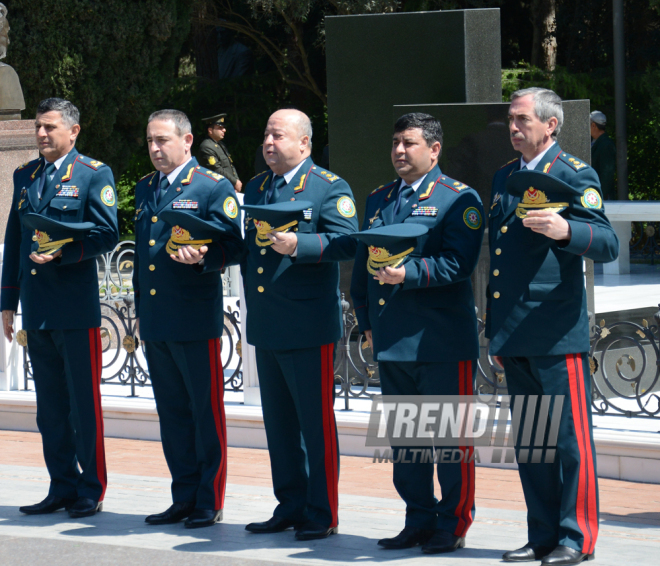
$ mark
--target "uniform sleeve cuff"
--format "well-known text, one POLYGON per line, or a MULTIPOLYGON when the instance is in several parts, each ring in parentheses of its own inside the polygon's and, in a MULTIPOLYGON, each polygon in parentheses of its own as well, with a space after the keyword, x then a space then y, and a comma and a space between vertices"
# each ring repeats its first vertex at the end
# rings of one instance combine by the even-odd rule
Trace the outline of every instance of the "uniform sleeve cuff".
POLYGON ((17 311, 19 302, 20 294, 20 289, 11 287, 9 288, 2 288, 0 292, 0 310, 5 311, 3 310, 17 311))
POLYGON ((309 263, 318 263, 321 259, 323 252, 323 245, 320 235, 316 234, 303 234, 297 233, 298 244, 297 249, 296 262, 309 263))
POLYGON ((415 262, 411 261, 403 265, 406 271, 405 276, 403 283, 403 289, 413 289, 418 287, 419 274, 420 275, 418 266, 415 262))
POLYGON ((355 308, 355 313, 358 323, 359 330, 362 332, 369 330, 371 330, 371 326, 369 322, 368 311, 367 306, 366 305, 355 308))
POLYGON ((571 229, 571 240, 566 244, 557 243, 559 247, 564 250, 577 255, 584 255, 591 247, 593 239, 593 229, 590 223, 578 222, 571 220, 567 220, 571 229))

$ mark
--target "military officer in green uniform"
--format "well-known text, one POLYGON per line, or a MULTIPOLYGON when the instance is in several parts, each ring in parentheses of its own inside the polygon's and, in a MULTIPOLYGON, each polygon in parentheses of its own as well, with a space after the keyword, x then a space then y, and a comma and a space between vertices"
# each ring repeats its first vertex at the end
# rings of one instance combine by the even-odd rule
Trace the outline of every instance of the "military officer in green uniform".
POLYGON ((590 134, 592 139, 591 150, 591 165, 598 175, 604 200, 616 200, 617 196, 615 183, 616 161, 616 145, 606 132, 606 126, 607 120, 605 114, 599 111, 593 111, 590 115, 590 134))
POLYGON ((133 281, 140 337, 143 341, 158 413, 164 454, 172 477, 172 504, 166 511, 148 516, 146 522, 152 525, 172 524, 186 519, 185 528, 207 527, 222 519, 227 471, 227 441, 223 400, 224 384, 222 363, 220 357, 223 323, 222 268, 239 263, 243 248, 235 192, 227 180, 197 163, 190 153, 193 137, 189 120, 184 113, 176 110, 162 110, 151 114, 147 128, 147 140, 150 156, 156 170, 139 181, 136 187, 136 252, 133 281), (173 224, 171 212, 185 212, 200 222, 173 224), (210 230, 196 228, 202 221, 210 230))
MULTIPOLYGON (((606 263, 617 258, 619 246, 617 238, 605 215, 598 176, 591 167, 561 149, 555 140, 563 124, 562 101, 552 90, 530 88, 513 93, 509 113, 509 127, 513 147, 523 155, 501 168, 494 177, 489 212, 489 239, 491 258, 487 305, 486 335, 490 340, 490 352, 504 367, 509 392, 513 397, 535 395, 564 395, 557 446, 546 447, 544 460, 538 462, 528 457, 530 450, 523 450, 521 437, 515 438, 519 472, 528 509, 528 542, 522 548, 504 553, 503 560, 512 562, 540 560, 549 565, 577 564, 593 558, 598 531, 598 491, 595 452, 592 433, 589 349, 589 322, 583 272, 583 256, 606 263)), ((549 420, 557 408, 551 404, 549 420)))
MULTIPOLYGON (((375 190, 368 198, 362 232, 400 225, 427 227, 428 233, 409 246, 406 256, 376 244, 359 244, 352 278, 351 293, 360 330, 365 333, 379 366, 383 395, 472 395, 479 350, 474 298, 470 278, 479 258, 484 228, 482 203, 475 190, 443 174, 438 166, 443 139, 441 123, 429 114, 411 113, 403 116, 395 122, 391 158, 399 179, 375 190)), ((465 537, 474 517, 475 475, 474 461, 468 456, 459 463, 438 463, 437 470, 443 498, 439 501, 434 497, 433 480, 434 466, 432 462, 394 463, 393 483, 406 505, 405 527, 397 537, 381 539, 378 544, 387 549, 402 549, 421 544, 424 553, 449 553, 465 545, 465 537)), ((469 453, 473 448, 461 447, 469 453)))
POLYGON ((207 126, 207 131, 208 137, 202 141, 199 150, 199 164, 223 176, 233 185, 236 192, 242 191, 242 183, 239 178, 231 157, 227 148, 223 141, 226 133, 226 114, 222 113, 215 116, 203 119, 207 126))
POLYGON ((265 130, 264 157, 270 169, 249 181, 245 190, 247 254, 241 265, 247 306, 247 341, 255 346, 264 421, 267 436, 274 490, 278 505, 271 519, 247 525, 246 529, 254 533, 273 533, 297 526, 297 540, 324 538, 337 532, 339 455, 334 410, 334 344, 342 334, 342 315, 339 291, 339 261, 354 259, 356 241, 348 235, 357 230, 356 211, 350 187, 341 178, 315 165, 310 157, 312 130, 309 118, 298 110, 279 110, 270 117, 265 130), (279 205, 302 200, 310 202, 301 217, 290 220, 285 212, 276 220, 248 206, 279 205))
POLYGON ((70 101, 50 97, 40 103, 36 112, 36 142, 41 156, 19 167, 14 174, 14 193, 6 229, 1 299, 4 334, 11 342, 13 335, 13 318, 21 301, 23 327, 32 365, 37 404, 37 425, 42 436, 44 457, 50 477, 49 495, 41 502, 19 508, 24 514, 46 514, 65 508, 71 517, 86 517, 101 511, 107 483, 100 387, 103 350, 100 333, 101 316, 96 258, 113 250, 118 240, 117 209, 113 176, 109 166, 78 153, 74 145, 80 131, 78 110, 70 101))

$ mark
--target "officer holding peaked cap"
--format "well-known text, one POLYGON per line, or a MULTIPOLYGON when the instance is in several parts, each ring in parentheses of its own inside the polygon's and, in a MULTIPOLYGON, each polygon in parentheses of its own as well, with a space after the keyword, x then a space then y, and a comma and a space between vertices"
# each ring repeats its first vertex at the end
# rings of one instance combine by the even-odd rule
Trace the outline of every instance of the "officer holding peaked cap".
POLYGON ((221 270, 238 262, 243 252, 238 206, 233 189, 226 179, 199 165, 189 152, 193 139, 190 122, 184 113, 176 110, 162 110, 151 114, 147 127, 147 142, 151 159, 157 170, 141 179, 136 186, 136 255, 133 279, 140 337, 143 341, 159 417, 164 454, 172 477, 172 504, 166 511, 147 516, 145 520, 150 525, 172 524, 185 520, 185 528, 208 527, 222 519, 227 471, 227 442, 223 400, 224 388, 223 370, 220 356, 223 327, 223 304, 221 270))
MULTIPOLYGON (((441 123, 429 114, 411 113, 400 117, 395 123, 392 141, 391 159, 399 178, 374 190, 367 199, 363 230, 355 236, 362 241, 358 246, 351 284, 351 292, 360 329, 369 341, 379 366, 383 395, 471 395, 479 350, 474 300, 470 278, 479 257, 483 233, 483 207, 475 190, 443 174, 438 165, 443 139, 441 123)), ((473 448, 462 447, 464 455, 460 463, 438 463, 437 471, 443 498, 438 502, 433 489, 434 461, 394 463, 393 482, 406 507, 405 527, 398 535, 380 540, 378 544, 387 549, 397 550, 422 545, 422 552, 430 554, 452 552, 465 546, 465 538, 474 518, 474 469, 473 448)), ((395 461, 404 449, 393 446, 395 461)))
POLYGON ((489 218, 490 273, 487 297, 486 337, 490 339, 489 352, 504 368, 508 392, 524 411, 528 407, 537 427, 549 426, 541 410, 534 411, 537 395, 563 396, 563 403, 552 402, 545 414, 551 423, 561 410, 557 446, 529 446, 522 432, 514 439, 518 468, 528 511, 527 544, 502 555, 505 562, 541 561, 544 565, 565 566, 593 559, 598 533, 598 484, 591 418, 591 385, 589 355, 589 319, 583 270, 585 257, 606 263, 618 257, 619 241, 604 212, 601 189, 597 174, 588 164, 564 151, 556 142, 564 120, 562 99, 551 90, 534 87, 513 93, 508 117, 512 146, 523 155, 505 165, 494 175, 489 218))
POLYGON ((101 162, 78 153, 74 145, 80 130, 78 109, 69 101, 50 97, 39 104, 36 114, 36 139, 41 156, 17 169, 14 174, 14 194, 6 229, 1 302, 5 337, 12 341, 14 315, 21 300, 23 330, 16 337, 22 345, 27 345, 32 365, 37 404, 37 424, 42 435, 44 456, 51 480, 48 495, 41 503, 20 507, 20 512, 27 514, 46 514, 65 508, 73 518, 91 516, 102 509, 107 480, 105 460, 100 388, 102 364, 101 314, 96 258, 113 250, 118 240, 116 193, 111 169, 101 162))
POLYGON ((247 254, 241 264, 247 307, 247 340, 255 349, 265 428, 267 436, 274 490, 278 503, 270 520, 248 524, 245 529, 258 534, 273 533, 296 527, 296 540, 325 538, 338 532, 338 489, 339 457, 334 409, 334 344, 342 334, 342 315, 339 291, 339 262, 353 259, 356 243, 349 235, 358 228, 351 188, 342 178, 315 165, 311 158, 312 129, 310 119, 300 111, 288 109, 274 112, 266 125, 263 149, 264 158, 270 169, 252 179, 246 186, 244 206, 246 217, 245 235, 247 254))

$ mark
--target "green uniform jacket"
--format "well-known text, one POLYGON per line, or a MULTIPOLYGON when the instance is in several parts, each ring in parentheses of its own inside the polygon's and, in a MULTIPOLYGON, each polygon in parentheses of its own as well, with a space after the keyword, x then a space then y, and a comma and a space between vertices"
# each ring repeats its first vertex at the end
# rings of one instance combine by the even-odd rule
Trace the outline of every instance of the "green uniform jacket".
POLYGON ((199 162, 202 167, 205 167, 223 176, 234 186, 239 179, 238 175, 230 155, 226 147, 222 141, 215 142, 210 138, 206 138, 201 144, 199 150, 199 162))
POLYGON ((484 215, 482 203, 475 190, 442 174, 437 165, 427 175, 422 184, 394 219, 393 210, 401 179, 375 190, 368 198, 363 230, 396 223, 419 223, 429 228, 428 234, 418 238, 417 245, 404 264, 406 271, 405 281, 400 285, 380 285, 367 270, 368 248, 363 242, 359 242, 352 278, 351 293, 360 330, 372 330, 375 357, 379 361, 432 362, 449 362, 473 359, 479 356, 478 333, 474 299, 470 277, 479 259, 484 229, 484 215))
POLYGON ((615 184, 616 160, 616 146, 613 140, 605 133, 598 138, 591 147, 591 165, 598 175, 600 182, 604 200, 616 200, 617 196, 617 192, 615 184))
MULTIPOLYGON (((309 157, 288 184, 282 190, 276 203, 299 199, 313 202, 311 218, 299 222, 297 229, 298 245, 296 258, 274 252, 271 246, 261 247, 256 244, 256 228, 253 221, 247 217, 245 234, 247 253, 241 265, 245 289, 247 312, 247 342, 257 347, 267 349, 290 349, 309 348, 333 343, 340 338, 342 331, 342 315, 339 290, 339 261, 354 259, 357 242, 347 235, 357 231, 358 226, 352 192, 345 180, 315 165, 309 157)), ((245 190, 245 204, 263 205, 273 174, 270 170, 252 178, 245 190)))
POLYGON ((198 166, 194 157, 181 172, 157 205, 154 192, 158 184, 159 172, 151 173, 139 181, 136 187, 136 201, 137 207, 135 219, 136 249, 133 280, 137 313, 140 318, 140 336, 143 340, 160 341, 186 341, 215 339, 223 334, 223 301, 221 271, 224 267, 237 264, 243 252, 243 243, 240 231, 239 212, 234 190, 225 179, 198 166), (221 241, 209 244, 203 266, 182 264, 171 259, 166 249, 173 228, 158 218, 159 213, 166 209, 182 209, 213 224, 226 225, 230 228, 221 241))
POLYGON ((116 193, 111 169, 102 163, 79 154, 75 148, 66 157, 52 179, 44 184, 42 199, 38 198, 38 189, 45 159, 38 158, 18 168, 14 174, 14 192, 5 235, 1 309, 17 311, 19 299, 22 306, 23 328, 27 330, 48 329, 79 329, 100 327, 101 321, 98 274, 96 258, 113 250, 118 241, 116 193), (34 231, 23 227, 21 219, 27 212, 40 214, 58 221, 70 223, 91 222, 97 225, 79 241, 70 242, 63 247, 61 257, 43 265, 38 264, 29 259, 30 254, 37 245, 33 240, 34 231))
POLYGON ((559 242, 525 227, 515 211, 520 198, 514 197, 511 204, 507 204, 506 179, 520 168, 520 158, 506 165, 496 173, 493 182, 489 221, 490 271, 487 302, 486 337, 490 338, 490 354, 508 357, 561 355, 589 351, 589 326, 583 268, 583 256, 604 263, 618 258, 619 244, 618 239, 605 214, 597 175, 594 169, 565 152, 555 143, 546 153, 534 170, 549 173, 580 191, 577 195, 549 195, 549 202, 568 201, 569 207, 561 214, 569 223, 572 234, 570 242, 559 242))

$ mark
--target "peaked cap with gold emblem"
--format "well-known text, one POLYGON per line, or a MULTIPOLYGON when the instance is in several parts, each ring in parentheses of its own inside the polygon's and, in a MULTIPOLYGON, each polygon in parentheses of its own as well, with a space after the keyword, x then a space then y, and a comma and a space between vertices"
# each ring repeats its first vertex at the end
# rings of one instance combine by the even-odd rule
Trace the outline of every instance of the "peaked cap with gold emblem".
POLYGON ((96 224, 89 222, 70 223, 57 221, 37 213, 26 213, 22 219, 23 224, 26 228, 36 231, 32 238, 34 243, 32 251, 41 254, 52 254, 62 248, 65 244, 83 239, 84 235, 92 229, 96 227, 96 224))
POLYGON ((367 263, 367 271, 373 275, 381 268, 389 266, 395 268, 403 264, 408 256, 416 248, 418 238, 428 232, 428 228, 422 224, 412 223, 398 223, 351 234, 355 238, 359 239, 369 247, 369 255, 367 263))
POLYGON ((575 197, 581 195, 580 191, 554 176, 535 170, 521 170, 510 175, 506 182, 507 192, 515 197, 520 197, 521 201, 516 207, 516 215, 521 218, 525 218, 529 210, 548 210, 559 213, 568 208, 575 197))

